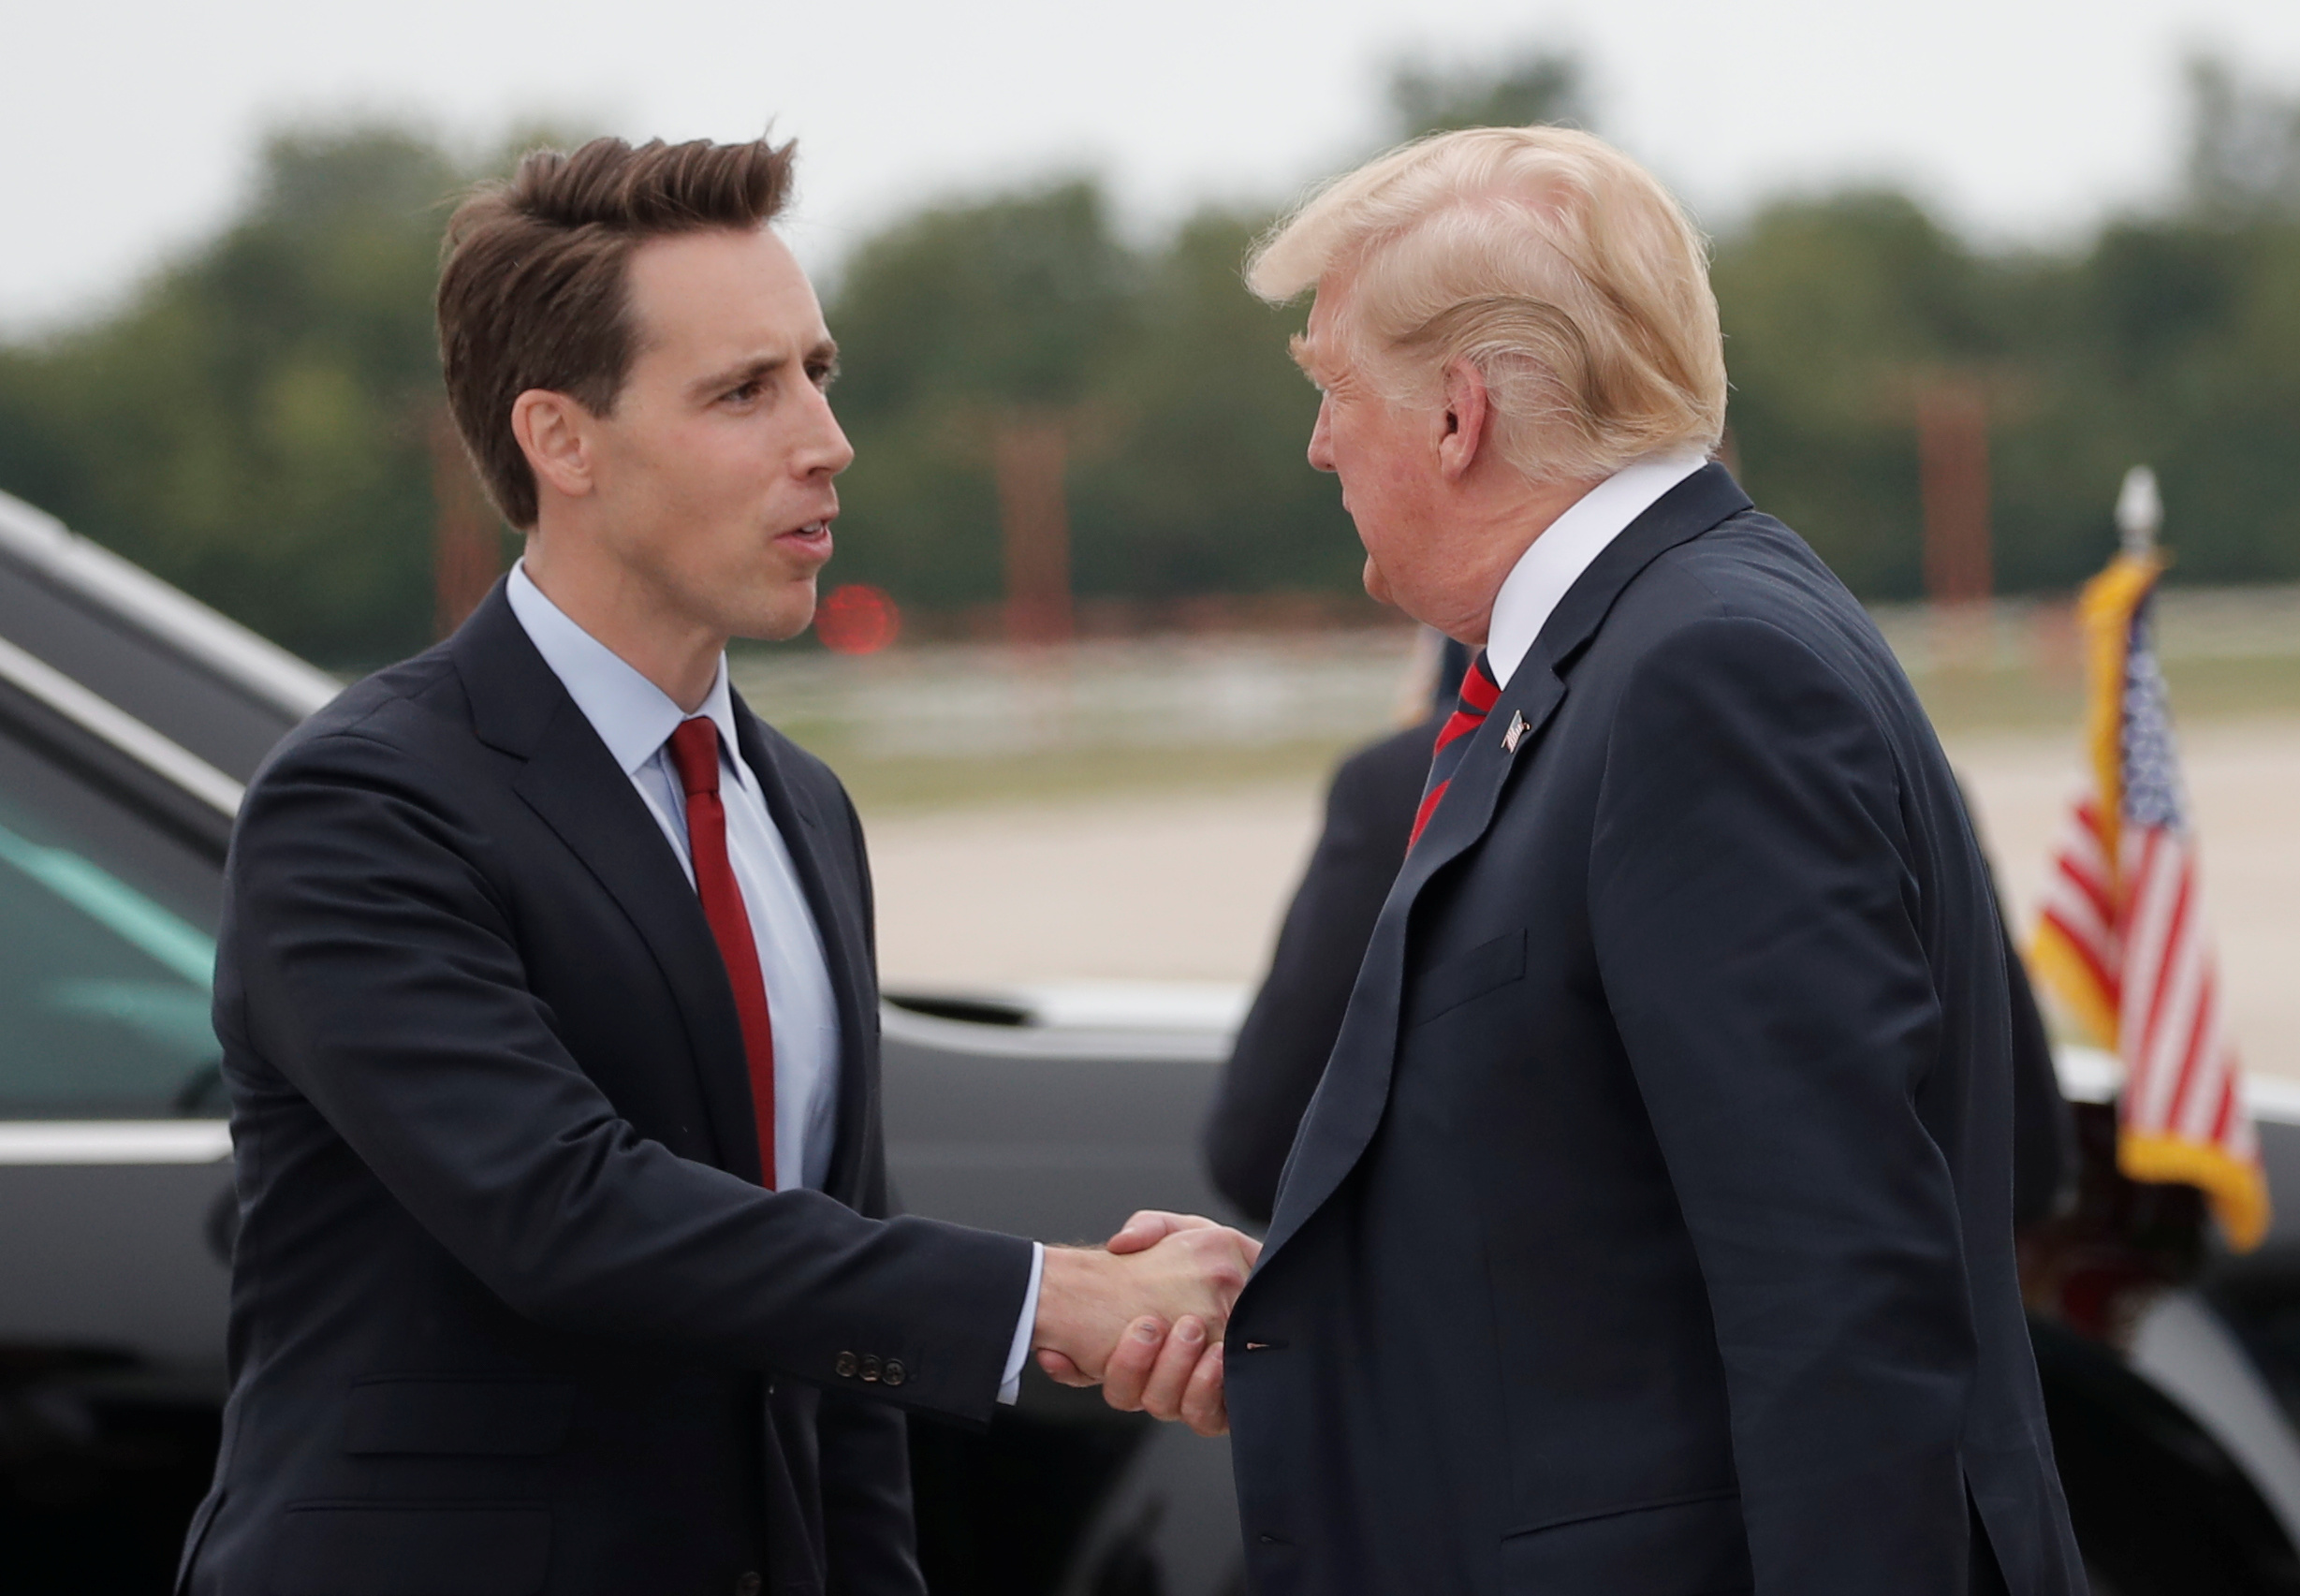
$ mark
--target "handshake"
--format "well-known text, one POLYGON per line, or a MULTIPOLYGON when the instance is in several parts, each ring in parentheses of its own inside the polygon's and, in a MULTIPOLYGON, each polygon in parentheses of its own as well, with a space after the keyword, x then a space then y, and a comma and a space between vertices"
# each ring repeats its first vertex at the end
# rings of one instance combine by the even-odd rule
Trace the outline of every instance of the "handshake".
POLYGON ((1200 1435, 1219 1435, 1228 1429, 1223 1382, 1223 1335, 1230 1310, 1262 1249, 1255 1239, 1207 1219, 1155 1211, 1138 1212, 1101 1249, 1047 1246, 1032 1342, 1041 1368, 1061 1384, 1103 1386, 1110 1406, 1182 1421, 1200 1435))

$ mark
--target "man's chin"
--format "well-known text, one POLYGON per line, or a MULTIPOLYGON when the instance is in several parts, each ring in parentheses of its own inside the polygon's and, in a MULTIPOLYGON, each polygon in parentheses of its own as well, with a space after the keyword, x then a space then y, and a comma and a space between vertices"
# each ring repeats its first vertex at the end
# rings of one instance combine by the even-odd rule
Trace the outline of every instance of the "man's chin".
POLYGON ((762 642, 784 642, 799 637, 812 625, 816 608, 814 583, 811 580, 804 584, 803 594, 786 593, 745 608, 744 613, 733 618, 727 629, 729 637, 762 642))
POLYGON ((1363 585, 1368 594, 1378 602, 1399 610, 1409 618, 1472 648, 1482 647, 1486 640, 1486 622, 1443 609, 1442 606, 1428 602, 1429 595, 1422 594, 1419 599, 1400 596, 1386 580, 1370 557, 1364 565, 1363 585))
POLYGON ((1400 595, 1370 556, 1365 563, 1362 578, 1363 585, 1368 595, 1383 605, 1396 608, 1416 622, 1446 630, 1443 623, 1432 616, 1424 614, 1410 597, 1400 595))

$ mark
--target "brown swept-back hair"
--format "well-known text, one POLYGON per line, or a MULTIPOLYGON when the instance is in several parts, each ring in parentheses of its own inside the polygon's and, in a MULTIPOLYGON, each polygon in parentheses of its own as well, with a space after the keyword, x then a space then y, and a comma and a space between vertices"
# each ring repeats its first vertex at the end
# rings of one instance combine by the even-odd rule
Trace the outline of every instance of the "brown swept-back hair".
POLYGON ((571 153, 541 149, 525 155, 510 180, 481 184, 463 199, 447 225, 435 307, 441 356, 451 414, 483 484, 506 520, 530 531, 538 514, 535 481, 512 430, 512 405, 521 391, 540 388, 568 395, 596 416, 611 414, 637 351, 626 286, 631 251, 650 238, 719 229, 752 230, 779 215, 790 196, 796 144, 652 141, 635 147, 620 139, 597 139, 571 153))

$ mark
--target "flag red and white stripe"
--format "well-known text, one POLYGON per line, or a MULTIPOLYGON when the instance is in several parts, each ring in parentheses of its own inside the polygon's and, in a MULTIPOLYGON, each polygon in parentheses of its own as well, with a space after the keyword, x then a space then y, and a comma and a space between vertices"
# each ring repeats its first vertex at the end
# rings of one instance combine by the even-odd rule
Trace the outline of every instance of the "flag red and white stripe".
POLYGON ((2168 700, 2154 642, 2152 602, 2162 562, 2156 555, 2125 554, 2088 586, 2082 600, 2092 696, 2090 778, 2056 850, 2031 954, 2037 974, 2098 1044, 2120 1055, 2127 1074, 2119 1105, 2118 1164, 2133 1179, 2193 1184, 2205 1191, 2233 1245, 2249 1249, 2265 1234, 2269 1204, 2236 1051, 2226 1026, 2190 823, 2172 737, 2168 700))

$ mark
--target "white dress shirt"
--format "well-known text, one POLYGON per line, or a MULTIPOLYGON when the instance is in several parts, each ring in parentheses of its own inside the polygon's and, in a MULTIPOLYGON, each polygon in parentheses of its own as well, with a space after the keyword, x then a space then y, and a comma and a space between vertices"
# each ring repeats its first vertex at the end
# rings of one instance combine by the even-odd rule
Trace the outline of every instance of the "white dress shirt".
POLYGON ((1504 688, 1564 595, 1614 539, 1664 494, 1706 464, 1706 454, 1690 449, 1645 457, 1622 468, 1575 502, 1532 542, 1499 589, 1489 621, 1486 658, 1497 682, 1504 688))
MULTIPOLYGON (((721 790, 730 862, 753 931, 766 989, 774 1046, 777 1187, 822 1189, 836 1141, 841 1032, 823 940, 783 837, 773 821, 756 778, 740 754, 724 657, 700 710, 717 727, 722 759, 721 790)), ((684 792, 667 746, 670 735, 689 716, 659 688, 562 611, 529 578, 521 561, 508 578, 506 596, 516 618, 645 802, 692 884, 694 875, 686 827, 684 792)), ((999 1397, 1014 1402, 1034 1321, 1044 1252, 1035 1248, 1028 1290, 999 1397)))

